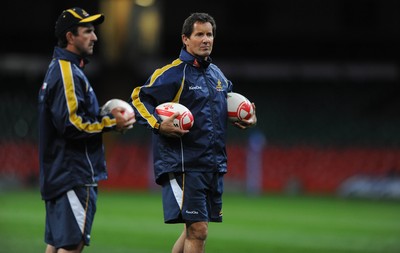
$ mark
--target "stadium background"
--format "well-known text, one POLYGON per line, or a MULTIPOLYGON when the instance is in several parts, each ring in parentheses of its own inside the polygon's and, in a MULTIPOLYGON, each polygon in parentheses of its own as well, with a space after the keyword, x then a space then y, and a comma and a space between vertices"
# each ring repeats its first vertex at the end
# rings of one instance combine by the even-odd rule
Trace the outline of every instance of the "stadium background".
MULTIPOLYGON (((234 83, 236 92, 244 94, 257 104, 258 126, 245 132, 229 128, 227 191, 258 193, 276 192, 336 194, 350 177, 359 176, 369 180, 398 179, 400 172, 400 120, 398 113, 400 106, 399 94, 400 24, 400 2, 393 0, 302 0, 270 0, 239 3, 225 0, 217 1, 153 1, 149 0, 47 1, 41 0, 24 2, 8 1, 3 7, 0 55, 0 188, 37 186, 38 169, 37 146, 37 92, 40 87, 56 41, 53 35, 54 21, 63 9, 79 5, 90 13, 103 12, 106 16, 106 22, 96 29, 100 39, 95 48, 95 54, 87 68, 87 73, 101 104, 113 97, 127 99, 134 87, 142 84, 155 68, 165 65, 177 57, 181 46, 180 33, 182 22, 191 12, 204 11, 214 16, 217 22, 217 32, 212 59, 234 83)), ((125 135, 113 133, 104 135, 110 178, 102 187, 139 190, 154 189, 150 159, 150 133, 138 125, 125 135)), ((384 196, 384 186, 368 194, 384 196)))

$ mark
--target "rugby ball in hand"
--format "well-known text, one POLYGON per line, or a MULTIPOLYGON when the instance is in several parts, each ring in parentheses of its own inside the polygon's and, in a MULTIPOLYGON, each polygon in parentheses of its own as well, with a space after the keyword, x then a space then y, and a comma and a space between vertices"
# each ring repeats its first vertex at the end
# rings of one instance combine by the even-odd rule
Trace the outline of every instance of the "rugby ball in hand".
POLYGON ((243 119, 246 120, 250 119, 254 113, 254 109, 251 102, 244 96, 238 93, 232 92, 231 92, 227 94, 228 119, 233 122, 242 121, 243 119))
POLYGON ((171 117, 175 112, 179 112, 180 114, 176 119, 175 117, 173 124, 177 127, 183 130, 188 130, 192 127, 194 122, 194 118, 192 114, 188 108, 181 104, 173 102, 168 102, 161 104, 156 107, 156 112, 163 121, 167 118, 171 117))
POLYGON ((109 100, 102 106, 100 114, 103 116, 107 114, 110 114, 113 109, 117 107, 120 107, 125 109, 125 111, 123 112, 133 113, 134 111, 130 104, 125 101, 120 99, 115 98, 109 100))
MULTIPOLYGON (((126 110, 121 112, 126 118, 126 116, 125 112, 132 113, 134 113, 134 111, 130 104, 125 101, 120 99, 115 98, 107 101, 101 108, 100 115, 103 116, 104 116, 111 113, 112 110, 117 107, 121 107, 125 109, 126 110)), ((133 124, 126 128, 129 129, 133 127, 133 124)))

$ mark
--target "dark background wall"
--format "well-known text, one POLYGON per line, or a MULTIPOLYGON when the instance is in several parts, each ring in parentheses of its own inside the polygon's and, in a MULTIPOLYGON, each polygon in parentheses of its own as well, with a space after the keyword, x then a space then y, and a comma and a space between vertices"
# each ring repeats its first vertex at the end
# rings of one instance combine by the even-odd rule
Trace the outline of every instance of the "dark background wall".
MULTIPOLYGON (((271 60, 319 59, 346 60, 392 60, 397 61, 399 57, 399 49, 400 3, 395 0, 327 0, 323 1, 313 0, 272 0, 260 1, 250 0, 245 3, 233 3, 227 0, 214 1, 208 0, 194 2, 180 1, 164 1, 158 0, 159 9, 163 17, 162 22, 163 30, 161 56, 174 57, 180 45, 180 33, 183 20, 192 12, 201 11, 207 12, 213 15, 217 21, 218 29, 215 57, 232 59, 245 58, 271 60)), ((2 45, 0 52, 5 53, 13 52, 35 54, 48 54, 55 41, 53 34, 54 22, 63 9, 75 6, 80 6, 84 8, 90 13, 99 12, 101 1, 79 1, 75 0, 47 1, 43 0, 23 2, 7 0, 3 7, 2 20, 6 25, 2 29, 2 45)))

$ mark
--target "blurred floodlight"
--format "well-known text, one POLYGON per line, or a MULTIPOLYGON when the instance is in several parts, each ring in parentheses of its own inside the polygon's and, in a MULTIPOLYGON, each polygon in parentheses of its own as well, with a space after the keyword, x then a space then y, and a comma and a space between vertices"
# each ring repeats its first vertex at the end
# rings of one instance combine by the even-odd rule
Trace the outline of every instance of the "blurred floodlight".
POLYGON ((155 2, 155 0, 136 0, 136 4, 139 6, 144 7, 148 7, 152 6, 155 2))

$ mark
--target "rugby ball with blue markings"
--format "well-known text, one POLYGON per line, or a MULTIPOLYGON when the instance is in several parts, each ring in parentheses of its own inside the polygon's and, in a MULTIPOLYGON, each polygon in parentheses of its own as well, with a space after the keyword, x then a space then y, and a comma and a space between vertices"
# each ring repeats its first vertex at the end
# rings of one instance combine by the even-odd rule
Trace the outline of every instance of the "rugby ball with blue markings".
POLYGON ((236 122, 244 120, 249 120, 252 116, 254 113, 254 109, 251 102, 244 96, 238 93, 232 92, 231 92, 227 94, 227 101, 228 119, 232 122, 236 122))
POLYGON ((175 112, 179 112, 180 114, 176 119, 175 117, 173 124, 177 127, 183 130, 188 130, 193 126, 194 122, 194 118, 191 112, 188 108, 181 104, 173 102, 168 102, 160 104, 156 108, 156 112, 159 117, 163 120, 172 116, 175 112))

